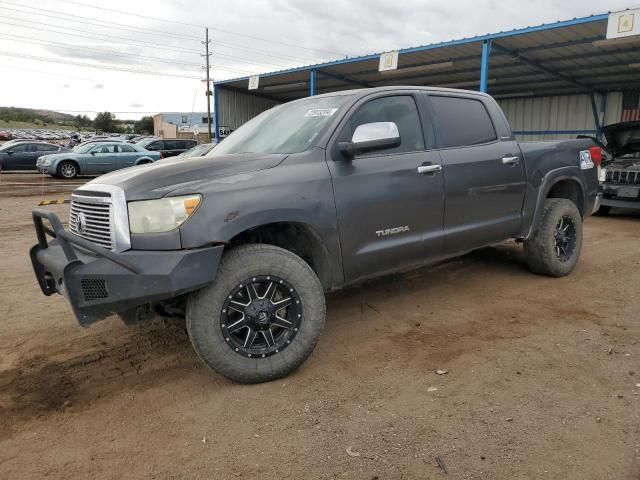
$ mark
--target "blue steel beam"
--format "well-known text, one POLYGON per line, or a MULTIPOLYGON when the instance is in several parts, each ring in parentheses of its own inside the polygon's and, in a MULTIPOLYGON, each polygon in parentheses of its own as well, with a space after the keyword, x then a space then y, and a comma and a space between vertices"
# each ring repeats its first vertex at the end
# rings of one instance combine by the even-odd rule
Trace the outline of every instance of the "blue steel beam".
POLYGON ((483 40, 482 51, 481 63, 480 88, 480 92, 486 93, 488 89, 488 77, 489 63, 492 43, 491 39, 483 40))
POLYGON ((313 68, 310 71, 310 88, 309 95, 313 97, 316 93, 316 79, 317 75, 316 74, 317 70, 313 68))
MULTIPOLYGON (((215 144, 219 143, 220 138, 219 133, 219 114, 218 103, 219 89, 214 83, 213 88, 213 107, 214 113, 213 117, 214 137, 215 144)), ((208 96, 208 101, 210 101, 209 98, 208 96)))

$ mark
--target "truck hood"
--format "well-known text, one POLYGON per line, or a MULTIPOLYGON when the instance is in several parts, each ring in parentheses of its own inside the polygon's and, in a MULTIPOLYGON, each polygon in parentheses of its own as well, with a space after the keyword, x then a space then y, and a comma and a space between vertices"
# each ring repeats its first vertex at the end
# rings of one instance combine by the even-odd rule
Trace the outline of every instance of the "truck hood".
POLYGON ((633 153, 640 152, 640 121, 633 121, 631 122, 626 122, 613 124, 603 127, 602 130, 607 141, 607 149, 614 157, 633 153))
POLYGON ((258 155, 254 154, 231 154, 188 159, 180 158, 168 158, 150 164, 125 168, 99 177, 86 184, 83 188, 89 190, 92 184, 104 184, 118 186, 124 190, 127 200, 138 200, 159 198, 177 189, 184 191, 193 188, 192 193, 197 193, 202 184, 210 179, 272 168, 282 162, 288 155, 278 154, 258 155))

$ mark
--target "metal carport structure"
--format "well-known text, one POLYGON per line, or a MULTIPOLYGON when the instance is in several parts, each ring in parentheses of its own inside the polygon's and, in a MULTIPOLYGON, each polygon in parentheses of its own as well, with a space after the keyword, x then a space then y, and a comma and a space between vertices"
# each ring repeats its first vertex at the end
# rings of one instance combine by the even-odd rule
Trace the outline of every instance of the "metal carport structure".
POLYGON ((526 139, 560 138, 580 134, 600 135, 601 125, 619 121, 624 108, 631 108, 640 88, 640 35, 606 40, 609 13, 570 20, 398 50, 398 68, 389 72, 379 72, 380 53, 272 72, 259 75, 259 89, 248 90, 250 76, 218 82, 214 85, 214 124, 217 142, 222 127, 232 130, 259 113, 277 104, 311 95, 355 88, 395 85, 437 86, 478 90, 490 93, 500 102, 514 129, 515 134, 526 139), (637 88, 631 101, 623 99, 623 94, 637 88))

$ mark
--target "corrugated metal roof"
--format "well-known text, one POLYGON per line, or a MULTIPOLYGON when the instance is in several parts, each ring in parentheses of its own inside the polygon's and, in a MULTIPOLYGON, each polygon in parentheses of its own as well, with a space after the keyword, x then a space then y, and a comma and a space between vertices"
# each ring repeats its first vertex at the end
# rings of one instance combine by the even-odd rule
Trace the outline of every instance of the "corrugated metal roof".
POLYGON ((277 101, 285 101, 308 96, 310 71, 316 69, 316 93, 323 93, 367 86, 398 85, 431 85, 478 89, 482 45, 485 40, 492 40, 489 73, 489 93, 497 96, 521 93, 528 96, 566 94, 586 91, 579 84, 598 91, 607 91, 640 85, 640 68, 631 68, 629 64, 640 63, 640 38, 627 39, 623 42, 601 43, 605 38, 608 13, 553 23, 403 49, 399 51, 399 68, 431 65, 428 71, 389 75, 378 72, 379 53, 261 74, 258 91, 247 91, 248 77, 216 82, 220 86, 277 101))

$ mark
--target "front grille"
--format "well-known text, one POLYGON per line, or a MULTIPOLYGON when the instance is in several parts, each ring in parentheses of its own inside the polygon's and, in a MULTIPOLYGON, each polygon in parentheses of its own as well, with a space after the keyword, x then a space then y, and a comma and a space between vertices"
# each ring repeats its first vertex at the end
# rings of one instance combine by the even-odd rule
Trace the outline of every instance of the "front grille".
POLYGON ((112 205, 109 200, 102 197, 91 198, 86 196, 78 197, 72 196, 71 203, 69 221, 69 228, 72 233, 109 250, 113 250, 113 218, 112 205))
POLYGON ((640 171, 634 170, 613 170, 607 169, 606 173, 605 182, 608 183, 618 184, 633 185, 640 185, 640 171))
POLYGON ((91 301, 95 300, 108 298, 108 294, 106 286, 106 282, 104 279, 96 278, 89 278, 85 279, 81 279, 81 287, 85 301, 91 301))

